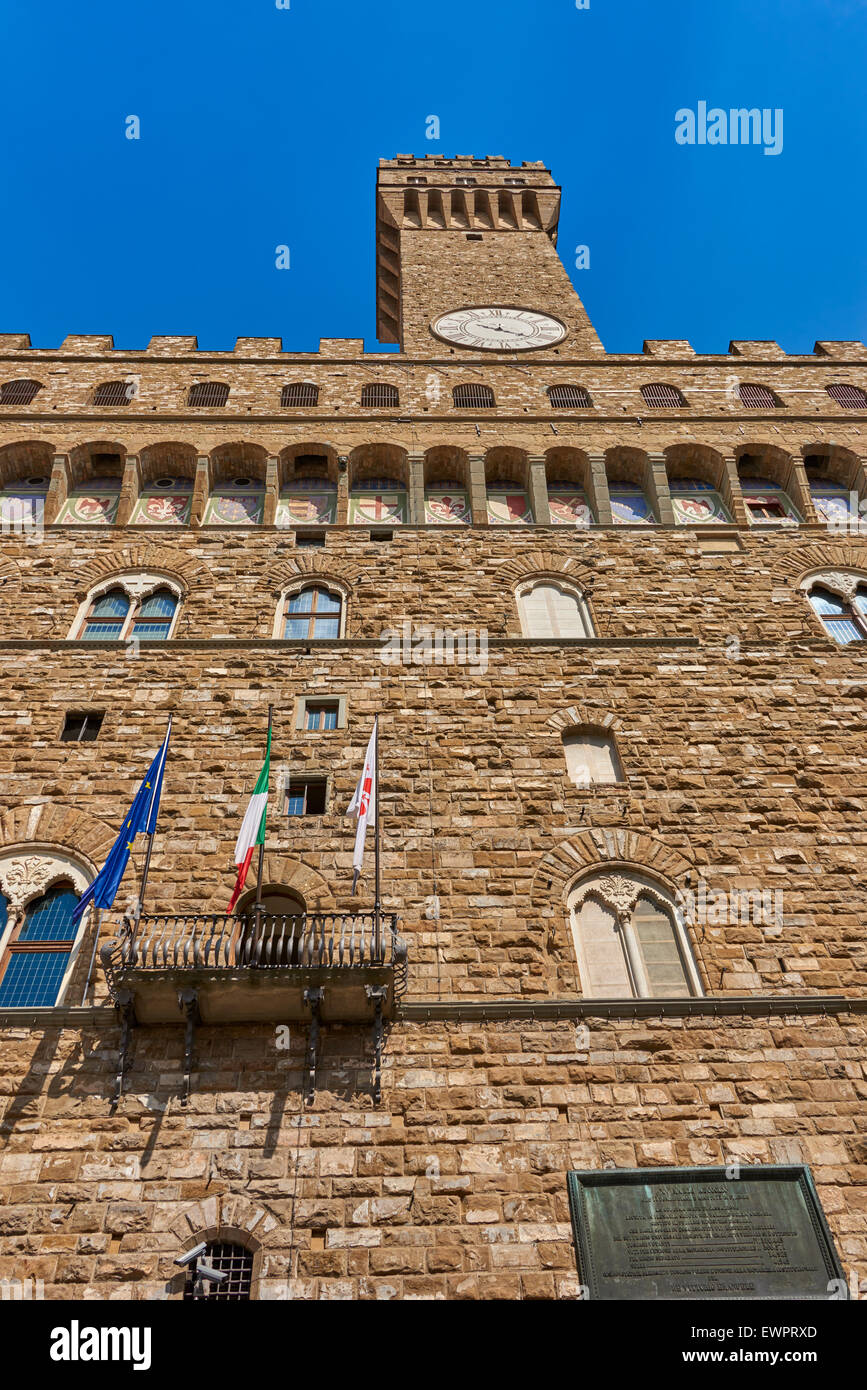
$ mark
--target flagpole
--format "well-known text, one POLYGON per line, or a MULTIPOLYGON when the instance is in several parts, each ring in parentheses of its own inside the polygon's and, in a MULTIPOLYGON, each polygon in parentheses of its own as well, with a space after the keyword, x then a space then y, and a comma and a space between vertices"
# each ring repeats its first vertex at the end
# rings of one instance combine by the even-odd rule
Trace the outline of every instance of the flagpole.
MULTIPOLYGON (((262 889, 265 845, 263 841, 259 846, 257 873, 256 899, 254 906, 257 930, 259 925, 259 918, 262 908, 262 889)), ((273 704, 269 704, 268 711, 268 724, 267 747, 270 748, 273 720, 273 704)), ((270 766, 269 768, 269 782, 270 780, 270 766)))
POLYGON ((374 906, 375 946, 377 958, 381 956, 381 891, 380 868, 380 838, 381 806, 379 772, 379 756, 380 734, 377 714, 376 719, 376 726, 374 778, 375 799, 374 803, 375 815, 375 902, 374 906))
MULTIPOLYGON (((147 846, 139 895, 137 918, 141 916, 147 884, 154 839, 154 831, 147 834, 147 846)), ((170 712, 164 744, 166 746, 170 735, 173 716, 170 712)), ((156 786, 151 790, 156 793, 156 786)), ((148 815, 150 817, 150 808, 148 815)))

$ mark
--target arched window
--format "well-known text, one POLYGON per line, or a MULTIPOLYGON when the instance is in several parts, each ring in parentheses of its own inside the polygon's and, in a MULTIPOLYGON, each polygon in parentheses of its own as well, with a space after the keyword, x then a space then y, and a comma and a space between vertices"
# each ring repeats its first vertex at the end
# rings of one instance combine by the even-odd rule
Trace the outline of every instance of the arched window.
POLYGON ((455 386, 453 390, 453 403, 456 408, 487 409, 494 408, 495 404, 494 392, 488 385, 469 383, 455 386))
POLYGON ((592 400, 588 391, 584 387, 576 385, 555 385, 548 388, 547 392, 552 407, 566 409, 592 408, 592 400))
POLYGON ((853 577, 849 583, 846 576, 830 577, 819 576, 811 581, 807 594, 809 602, 828 633, 840 646, 867 640, 867 579, 859 582, 853 577))
POLYGON ((378 383, 366 385, 362 388, 361 407, 397 407, 399 403, 399 391, 395 385, 378 383))
POLYGON ((251 1299, 254 1253, 242 1244, 218 1240, 207 1241, 205 1250, 195 1262, 187 1266, 183 1299, 191 1301, 243 1301, 251 1299), (205 1279, 198 1272, 198 1263, 226 1276, 220 1283, 205 1279))
POLYGON ((622 766, 613 737, 603 729, 589 727, 564 731, 562 737, 568 774, 576 786, 585 788, 598 784, 618 783, 624 781, 622 766))
MULTIPOLYGON (((23 913, 18 914, 0 963, 0 1007, 32 1007, 51 1006, 55 1004, 68 966, 79 928, 72 920, 72 913, 77 905, 80 893, 70 881, 61 881, 29 903, 23 913)), ((0 927, 0 936, 8 924, 5 920, 0 927)), ((6 918, 6 898, 2 902, 6 918)))
POLYGON ((95 597, 86 605, 84 616, 77 621, 77 641, 119 641, 131 639, 166 641, 171 634, 178 607, 178 596, 166 585, 158 585, 144 593, 142 581, 133 577, 126 587, 122 582, 95 597))
POLYGON ((867 393, 859 387, 849 384, 839 383, 826 386, 827 394, 839 405, 848 409, 867 409, 867 393))
POLYGON ((134 382, 120 381, 101 383, 95 389, 92 400, 93 406, 103 406, 112 407, 128 405, 136 394, 136 386, 134 382))
POLYGON ((766 386, 757 384, 741 383, 738 388, 740 401, 743 406, 748 409, 772 409, 781 408, 781 403, 774 393, 766 386))
POLYGON ((31 379, 20 379, 3 383, 0 387, 0 405, 29 405, 42 388, 42 383, 31 379))
POLYGON ((646 405, 651 408, 681 408, 686 405, 686 401, 679 389, 669 384, 659 383, 641 385, 641 393, 646 405))
POLYGON ((319 399, 319 387, 313 383, 302 382, 284 385, 281 394, 281 407, 285 408, 294 407, 312 407, 318 405, 319 399))
POLYGON ((338 638, 341 634, 343 604, 340 594, 321 585, 311 585, 286 596, 284 610, 285 619, 283 636, 287 639, 314 640, 338 638))
POLYGON ((225 406, 229 393, 229 385, 222 383, 216 382, 194 383, 190 388, 188 398, 188 406, 200 408, 205 407, 220 407, 225 406))
POLYGON ((528 637, 593 637, 594 633, 588 607, 582 595, 570 587, 552 579, 544 579, 529 583, 518 592, 518 604, 523 636, 528 637))
POLYGON ((701 985, 684 927, 671 895, 638 874, 609 872, 584 881, 570 895, 569 904, 574 940, 585 998, 678 998, 701 995, 701 985))

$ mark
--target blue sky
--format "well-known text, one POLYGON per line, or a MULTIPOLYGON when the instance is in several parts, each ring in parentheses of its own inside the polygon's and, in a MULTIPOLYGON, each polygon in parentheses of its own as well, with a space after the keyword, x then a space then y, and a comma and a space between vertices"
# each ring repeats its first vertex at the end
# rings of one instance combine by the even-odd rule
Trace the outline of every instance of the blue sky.
POLYGON ((865 268, 867 0, 594 0, 582 11, 570 0, 291 0, 287 10, 268 0, 148 0, 144 3, 0 0, 0 118, 3 134, 0 331, 29 332, 36 347, 55 347, 67 333, 112 333, 117 347, 143 347, 152 334, 196 333, 201 348, 229 349, 237 336, 281 336, 287 349, 315 350, 320 337, 364 337, 374 351, 374 182, 377 159, 394 153, 489 154, 546 161, 564 190, 559 250, 609 352, 639 352, 644 338, 688 338, 699 352, 723 352, 732 338, 776 338, 789 352, 810 351, 816 338, 867 339, 867 272, 865 268), (755 147, 678 146, 674 112, 703 100, 711 106, 784 109, 784 147, 776 158, 755 147), (576 270, 573 247, 590 246, 590 270, 576 270), (290 246, 291 269, 275 268, 275 247, 290 246), (426 116, 439 116, 441 140, 426 140, 426 116), (125 139, 127 116, 140 117, 141 139, 125 139))

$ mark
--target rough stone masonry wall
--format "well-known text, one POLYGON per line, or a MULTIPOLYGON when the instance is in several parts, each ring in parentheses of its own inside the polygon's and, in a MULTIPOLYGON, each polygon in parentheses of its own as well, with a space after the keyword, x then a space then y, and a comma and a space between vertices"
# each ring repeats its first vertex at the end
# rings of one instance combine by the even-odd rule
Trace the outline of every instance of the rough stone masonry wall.
MULTIPOLYGON (((709 557, 689 529, 397 531, 390 545, 370 544, 364 529, 330 528, 324 552, 296 551, 291 532, 49 529, 39 545, 4 535, 0 552, 0 649, 4 658, 0 848, 50 844, 101 864, 149 752, 176 709, 175 739, 151 881, 152 904, 164 908, 225 906, 239 816, 260 761, 266 704, 278 705, 275 764, 330 776, 328 815, 310 826, 273 816, 266 876, 302 890, 310 908, 349 905, 351 829, 343 817, 375 710, 384 710, 385 904, 400 913, 410 952, 410 1001, 581 999, 565 898, 580 869, 626 861, 677 887, 702 873, 714 887, 784 888, 784 927, 777 938, 748 923, 693 934, 704 990, 729 996, 864 993, 864 656, 829 642, 796 589, 813 568, 867 568, 867 544, 808 527, 792 533, 743 532, 741 553, 709 557), (65 640, 87 588, 116 569, 149 564, 177 576, 185 596, 176 640, 137 656, 65 640), (531 573, 558 573, 591 588, 596 644, 522 643, 513 591, 531 573), (303 653, 270 640, 279 593, 302 573, 330 578, 347 592, 348 642, 303 653), (488 630, 489 669, 383 667, 379 634, 402 620, 488 630), (583 793, 566 778, 561 730, 583 719, 612 721, 628 783, 583 793), (294 699, 315 693, 348 696, 348 729, 315 737, 296 733, 294 699), (79 747, 58 742, 65 710, 106 708, 100 742, 79 747), (441 917, 425 916, 436 891, 441 917)), ((388 1032, 381 1105, 372 1105, 370 1032, 335 1026, 324 1029, 314 1106, 301 1104, 303 1030, 293 1027, 288 1051, 269 1028, 199 1029, 191 1101, 181 1108, 182 1027, 138 1028, 126 1099, 109 1110, 119 1031, 105 1008, 61 1026, 5 1025, 0 1036, 0 1276, 41 1277, 52 1296, 151 1297, 180 1292, 172 1257, 196 1235, 229 1228, 257 1244, 262 1297, 575 1297, 578 1288, 564 1191, 567 1168, 728 1162, 809 1162, 845 1265, 867 1280, 864 1014, 668 1018, 568 1020, 397 1021, 388 1032)), ((705 443, 726 457, 756 441, 800 456, 824 441, 864 456, 861 417, 828 401, 828 380, 865 381, 862 345, 835 345, 805 361, 753 344, 753 356, 605 359, 575 367, 565 355, 531 370, 485 359, 501 413, 471 421, 427 397, 428 367, 340 349, 288 360, 243 339, 236 355, 197 354, 166 338, 137 361, 79 338, 44 356, 6 342, 1 379, 49 373, 31 409, 2 408, 2 444, 42 439, 55 452, 106 440, 133 454, 152 442, 190 442, 201 453, 240 439, 272 453, 320 439, 341 453, 374 441, 417 451, 448 443, 474 454, 508 443, 537 456, 550 446, 658 452, 676 443, 705 443), (112 412, 88 406, 90 388, 131 368, 143 376, 136 407, 112 412), (371 379, 398 381, 413 425, 356 407, 360 386, 371 379), (575 379, 591 388, 597 413, 550 418, 545 385, 575 379), (761 419, 732 405, 732 377, 767 382, 788 406, 761 419), (647 420, 637 387, 651 379, 681 385, 692 409, 647 420), (182 404, 192 377, 231 382, 228 408, 194 417, 182 404), (279 385, 301 377, 322 382, 321 408, 279 415, 279 385)), ((444 382, 481 379, 480 364, 436 359, 444 382)), ((85 941, 66 1003, 79 1002, 93 940, 85 941)))
POLYGON ((117 1040, 115 1027, 5 1029, 0 1050, 0 1277, 42 1279, 47 1297, 140 1299, 179 1296, 182 1282, 172 1261, 179 1252, 218 1227, 236 1231, 257 1249, 258 1296, 271 1299, 576 1298, 580 1294, 567 1207, 565 1173, 573 1168, 809 1162, 845 1268, 861 1281, 867 1277, 867 1147, 863 1127, 865 1017, 606 1020, 590 1016, 580 1037, 575 1022, 397 1023, 387 1039, 382 1103, 374 1108, 369 1093, 370 1038, 339 1026, 324 1032, 315 1106, 300 1103, 304 1035, 293 1029, 291 1049, 278 1049, 276 1029, 200 1029, 194 1092, 185 1111, 179 1106, 181 1028, 137 1029, 129 1092, 116 1113, 109 1113, 105 1088, 117 1040))

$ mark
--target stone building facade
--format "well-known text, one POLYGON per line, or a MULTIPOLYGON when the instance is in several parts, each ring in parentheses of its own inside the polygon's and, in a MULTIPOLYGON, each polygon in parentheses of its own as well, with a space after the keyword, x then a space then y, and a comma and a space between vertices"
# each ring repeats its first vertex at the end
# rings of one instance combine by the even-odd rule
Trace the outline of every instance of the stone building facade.
POLYGON ((863 924, 867 566, 867 350, 862 342, 818 342, 813 355, 789 356, 774 342, 734 342, 725 356, 697 355, 686 341, 648 341, 639 355, 606 354, 555 250, 560 192, 541 163, 398 157, 379 167, 376 201, 378 332, 398 353, 365 353, 359 340, 322 340, 318 354, 285 352, 279 339, 238 339, 233 353, 200 352, 194 338, 156 337, 143 352, 115 349, 109 337, 68 337, 56 351, 0 336, 0 642, 4 655, 0 848, 0 1280, 38 1281, 51 1298, 181 1299, 188 1282, 175 1257, 202 1240, 247 1259, 239 1289, 265 1299, 580 1298, 566 1184, 570 1169, 808 1164, 852 1289, 867 1282, 867 949, 863 924), (274 704, 273 767, 263 886, 299 931, 300 950, 251 963, 226 919, 237 830, 263 757, 268 704, 274 704), (87 916, 77 936, 50 929, 102 864, 171 713, 174 729, 142 917, 122 916, 143 868, 140 838, 115 910, 87 916), (351 897, 353 826, 345 817, 375 715, 379 715, 384 946, 371 956, 371 843, 358 895, 351 897))

